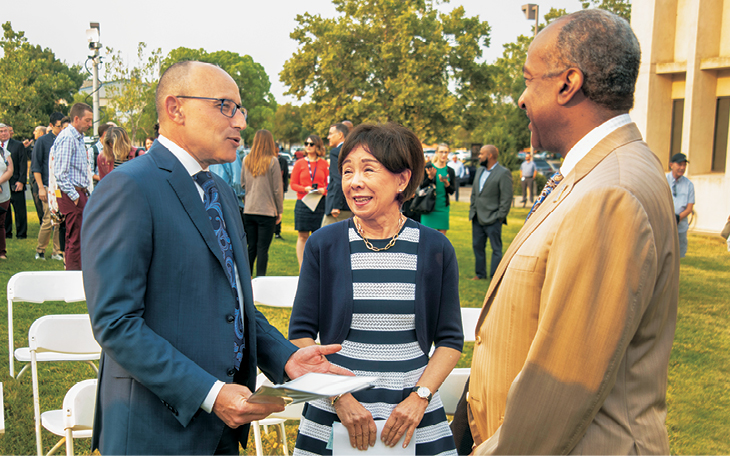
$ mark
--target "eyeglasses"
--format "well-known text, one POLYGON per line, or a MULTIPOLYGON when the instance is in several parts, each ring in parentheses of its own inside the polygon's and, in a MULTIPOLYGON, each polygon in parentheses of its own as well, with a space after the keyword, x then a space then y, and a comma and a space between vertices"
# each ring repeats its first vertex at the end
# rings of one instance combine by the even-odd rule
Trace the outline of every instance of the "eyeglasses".
POLYGON ((315 143, 307 141, 307 142, 304 143, 305 146, 314 146, 315 144, 315 143))
POLYGON ((231 118, 235 116, 236 112, 240 110, 246 120, 247 120, 247 110, 243 107, 232 100, 223 98, 200 97, 194 96, 186 96, 178 95, 177 98, 194 99, 207 100, 216 101, 220 103, 220 110, 223 115, 227 117, 231 118))

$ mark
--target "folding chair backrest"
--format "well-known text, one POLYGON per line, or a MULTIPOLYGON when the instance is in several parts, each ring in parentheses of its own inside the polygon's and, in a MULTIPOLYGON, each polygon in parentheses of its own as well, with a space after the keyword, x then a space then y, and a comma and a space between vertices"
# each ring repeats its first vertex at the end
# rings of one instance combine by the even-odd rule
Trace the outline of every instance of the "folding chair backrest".
POLYGON ((29 333, 29 342, 31 351, 40 352, 50 350, 57 352, 82 354, 100 352, 101 348, 94 338, 88 314, 72 314, 70 315, 49 315, 41 317, 32 324, 29 333))
POLYGON ((444 407, 444 410, 447 415, 453 415, 455 412, 466 382, 470 374, 470 368, 455 368, 447 377, 439 389, 439 394, 444 407))
POLYGON ((86 300, 83 284, 83 279, 81 271, 37 271, 35 272, 21 272, 12 276, 7 285, 7 297, 14 302, 25 302, 40 303, 48 301, 54 301, 77 302, 86 300))
POLYGON ((83 428, 91 428, 93 424, 96 395, 97 379, 88 379, 75 384, 66 394, 63 402, 64 420, 64 426, 66 429, 83 428))
POLYGON ((82 271, 34 271, 32 272, 19 272, 12 276, 7 284, 8 318, 9 371, 11 376, 15 378, 14 357, 13 302, 21 302, 42 303, 48 301, 54 301, 77 302, 86 300, 84 292, 82 271))
POLYGON ((263 277, 257 277, 252 280, 253 294, 255 303, 261 305, 277 307, 292 307, 296 293, 298 282, 298 276, 265 276, 263 277))

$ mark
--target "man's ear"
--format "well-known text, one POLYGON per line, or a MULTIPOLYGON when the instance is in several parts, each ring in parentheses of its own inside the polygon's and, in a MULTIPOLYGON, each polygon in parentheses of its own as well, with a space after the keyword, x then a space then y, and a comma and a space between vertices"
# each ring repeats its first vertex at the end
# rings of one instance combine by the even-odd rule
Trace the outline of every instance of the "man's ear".
POLYGON ((584 81, 584 75, 578 68, 571 68, 558 78, 561 84, 557 99, 557 102, 561 105, 566 105, 572 101, 577 94, 581 93, 581 92, 584 81))
POLYGON ((169 94, 164 100, 165 112, 168 118, 173 122, 180 125, 184 125, 185 116, 179 99, 169 94))

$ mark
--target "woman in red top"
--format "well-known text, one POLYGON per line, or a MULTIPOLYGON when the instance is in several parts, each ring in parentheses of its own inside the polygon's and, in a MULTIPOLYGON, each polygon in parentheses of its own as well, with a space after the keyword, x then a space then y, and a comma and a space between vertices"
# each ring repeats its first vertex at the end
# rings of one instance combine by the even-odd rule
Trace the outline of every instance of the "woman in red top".
POLYGON ((325 197, 329 174, 329 166, 326 160, 321 158, 326 151, 322 139, 316 135, 310 135, 305 142, 305 157, 297 161, 294 166, 290 178, 291 189, 297 192, 297 201, 295 207, 295 228, 299 234, 296 247, 296 252, 299 264, 301 266, 305 244, 310 234, 320 228, 324 217, 325 197), (309 193, 320 198, 313 212, 302 200, 309 193))

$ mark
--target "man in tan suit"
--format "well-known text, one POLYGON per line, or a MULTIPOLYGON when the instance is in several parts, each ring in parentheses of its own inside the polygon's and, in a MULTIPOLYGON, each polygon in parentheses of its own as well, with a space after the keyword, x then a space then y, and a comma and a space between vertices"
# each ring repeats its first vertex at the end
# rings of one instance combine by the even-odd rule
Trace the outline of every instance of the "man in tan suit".
POLYGON ((629 116, 640 59, 640 47, 627 21, 603 10, 583 10, 555 21, 536 37, 529 49, 523 70, 527 88, 518 101, 529 117, 533 148, 561 153, 565 158, 560 175, 547 185, 554 188, 547 198, 542 194, 524 226, 511 245, 492 280, 477 327, 468 402, 470 425, 478 454, 669 454, 665 424, 668 363, 675 329, 678 294, 678 245, 671 194, 658 159, 649 149, 629 116))

